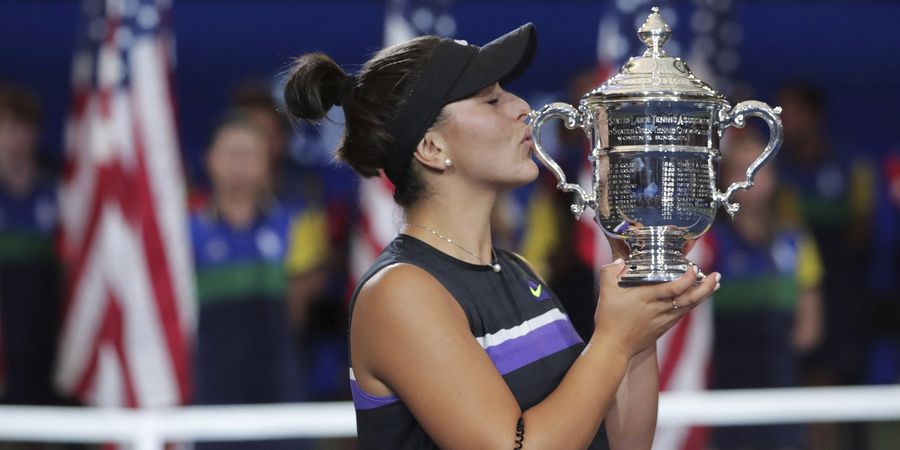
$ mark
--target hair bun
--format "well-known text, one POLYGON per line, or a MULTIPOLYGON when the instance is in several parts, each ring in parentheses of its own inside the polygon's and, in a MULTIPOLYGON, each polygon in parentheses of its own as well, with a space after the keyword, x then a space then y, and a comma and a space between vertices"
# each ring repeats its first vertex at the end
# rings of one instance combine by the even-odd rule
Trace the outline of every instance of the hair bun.
POLYGON ((323 118, 331 107, 339 105, 353 79, 344 72, 336 62, 323 53, 310 53, 297 58, 290 70, 289 77, 284 89, 284 98, 287 112, 295 119, 317 120, 323 118))
POLYGON ((337 100, 336 105, 341 105, 341 103, 358 83, 358 78, 354 75, 350 74, 346 76, 346 77, 339 87, 337 94, 337 100))

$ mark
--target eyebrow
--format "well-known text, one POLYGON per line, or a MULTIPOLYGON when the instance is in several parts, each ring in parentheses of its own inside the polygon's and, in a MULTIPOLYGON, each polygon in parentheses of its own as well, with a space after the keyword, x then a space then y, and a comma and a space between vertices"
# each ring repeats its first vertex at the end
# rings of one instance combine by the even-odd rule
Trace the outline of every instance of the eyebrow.
POLYGON ((493 93, 494 89, 499 85, 496 82, 483 88, 474 95, 476 96, 487 96, 493 93))

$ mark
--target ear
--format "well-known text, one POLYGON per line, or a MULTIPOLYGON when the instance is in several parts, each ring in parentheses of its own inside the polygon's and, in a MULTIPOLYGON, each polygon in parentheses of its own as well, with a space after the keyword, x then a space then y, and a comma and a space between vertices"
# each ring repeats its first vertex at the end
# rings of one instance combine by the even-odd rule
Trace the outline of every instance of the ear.
POLYGON ((429 130, 418 144, 414 153, 414 158, 427 168, 434 170, 443 172, 447 168, 444 164, 444 160, 448 157, 446 150, 446 142, 443 137, 439 132, 433 130, 429 130))

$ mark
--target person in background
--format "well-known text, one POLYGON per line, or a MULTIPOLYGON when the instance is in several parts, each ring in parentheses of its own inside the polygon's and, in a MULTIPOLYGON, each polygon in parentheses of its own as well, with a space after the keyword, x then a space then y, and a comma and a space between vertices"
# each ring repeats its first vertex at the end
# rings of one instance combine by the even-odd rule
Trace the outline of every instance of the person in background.
POLYGON ((55 183, 41 172, 36 161, 41 112, 38 96, 26 87, 3 82, 0 86, 0 368, 0 377, 3 381, 0 391, 0 403, 43 405, 59 404, 60 400, 52 386, 51 378, 54 361, 60 311, 61 281, 58 259, 54 251, 54 241, 57 228, 57 207, 55 183))
MULTIPOLYGON (((820 294, 822 270, 815 241, 801 229, 780 223, 775 209, 777 177, 774 167, 766 165, 758 172, 751 190, 737 192, 735 199, 741 207, 735 218, 721 217, 715 223, 707 241, 713 249, 713 270, 719 271, 725 281, 712 302, 715 322, 712 382, 713 389, 796 387, 801 384, 800 357, 816 349, 822 334, 822 316, 820 294)), ((800 425, 751 427, 721 427, 713 430, 714 449, 805 449, 805 433, 800 425)), ((760 154, 764 144, 751 129, 730 132, 723 142, 723 158, 720 169, 722 187, 744 179, 746 169, 760 154)))
MULTIPOLYGON (((232 95, 232 106, 244 112, 264 131, 269 143, 269 152, 272 163, 270 180, 272 193, 279 202, 303 213, 294 224, 294 245, 320 253, 304 252, 305 257, 315 259, 314 269, 292 274, 288 284, 288 313, 292 334, 303 368, 309 400, 314 401, 350 399, 345 381, 346 339, 346 313, 342 296, 345 292, 344 281, 337 280, 347 260, 339 251, 341 244, 333 233, 335 220, 327 212, 323 180, 328 173, 316 167, 304 166, 287 152, 288 123, 267 86, 263 83, 248 81, 240 85, 232 95)), ((309 262, 297 261, 294 266, 309 266, 309 262)))
POLYGON ((321 182, 314 173, 304 170, 287 153, 288 124, 271 94, 267 85, 261 82, 248 81, 239 85, 231 95, 231 107, 243 111, 265 133, 271 162, 271 189, 275 197, 284 202, 293 202, 301 199, 306 202, 318 202, 321 196, 321 182))
MULTIPOLYGON (((295 224, 294 235, 298 245, 316 251, 306 251, 302 256, 324 263, 329 256, 327 219, 321 205, 321 187, 318 179, 300 170, 286 154, 287 124, 273 98, 263 84, 246 83, 237 88, 232 97, 232 106, 253 121, 266 138, 270 164, 270 176, 267 180, 271 194, 279 202, 295 210, 304 211, 303 215, 295 224)), ((310 304, 320 296, 325 284, 327 275, 324 264, 313 264, 316 269, 292 275, 289 285, 289 315, 293 328, 301 331, 306 324, 310 304)), ((294 266, 310 266, 310 261, 295 261, 294 266)))
POLYGON ((786 84, 780 91, 778 100, 783 109, 784 144, 775 161, 778 166, 781 188, 778 194, 780 215, 792 224, 805 224, 821 250, 824 273, 822 282, 825 322, 822 346, 805 361, 807 376, 812 384, 844 384, 860 382, 863 355, 859 351, 865 326, 862 321, 868 306, 856 301, 860 289, 865 287, 868 266, 873 208, 875 174, 870 163, 846 149, 837 147, 825 132, 825 94, 809 83, 786 84))
MULTIPOLYGON (((870 161, 856 149, 838 143, 826 133, 826 94, 811 82, 797 81, 785 85, 779 90, 778 101, 783 110, 784 146, 774 160, 780 172, 779 214, 789 222, 806 226, 820 249, 824 271, 822 283, 824 324, 822 342, 818 349, 804 357, 803 368, 806 383, 812 385, 856 384, 863 381, 865 362, 865 340, 870 328, 865 319, 875 307, 868 281, 872 258, 871 246, 876 174, 870 161)), ((810 444, 812 448, 820 448, 842 440, 849 449, 864 446, 860 424, 835 425, 821 424, 810 427, 810 444)))
MULTIPOLYGON (((197 275, 198 321, 195 357, 195 404, 227 404, 293 402, 304 399, 303 379, 289 326, 287 298, 289 280, 319 268, 322 263, 321 241, 303 241, 299 235, 304 217, 272 196, 269 183, 271 154, 266 133, 251 116, 238 109, 225 115, 212 136, 206 160, 212 187, 211 201, 208 208, 191 216, 192 242, 197 275)), ((298 443, 270 441, 251 445, 244 443, 231 447, 221 444, 204 448, 297 448, 298 443)))

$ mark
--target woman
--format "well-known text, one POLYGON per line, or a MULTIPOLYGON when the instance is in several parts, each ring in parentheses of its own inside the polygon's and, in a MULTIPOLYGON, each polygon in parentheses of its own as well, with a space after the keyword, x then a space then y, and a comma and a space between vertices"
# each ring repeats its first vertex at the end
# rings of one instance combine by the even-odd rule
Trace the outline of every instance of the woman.
POLYGON ((604 417, 613 448, 649 448, 655 425, 658 383, 654 341, 682 315, 709 295, 717 284, 714 275, 695 288, 693 271, 676 281, 652 287, 621 289, 616 282, 626 268, 620 260, 604 268, 594 336, 585 348, 553 294, 521 258, 491 246, 490 214, 499 193, 534 180, 539 170, 531 158, 531 136, 525 122, 529 106, 501 87, 528 67, 536 47, 535 29, 529 23, 481 48, 448 39, 423 37, 379 51, 355 76, 347 75, 325 54, 309 54, 297 59, 285 89, 287 109, 294 118, 317 120, 334 104, 343 105, 347 127, 337 154, 363 176, 376 176, 382 169, 395 186, 394 198, 405 210, 406 225, 360 282, 352 300, 350 332, 351 380, 362 448, 582 448, 591 446, 604 417))
MULTIPOLYGON (((712 252, 713 266, 728 278, 729 283, 717 293, 714 304, 715 330, 712 372, 712 388, 719 389, 777 388, 800 386, 802 377, 801 358, 815 350, 821 338, 823 316, 820 291, 823 269, 814 240, 799 227, 786 224, 776 216, 777 187, 778 181, 774 166, 766 165, 755 175, 753 189, 736 193, 735 199, 742 207, 735 219, 718 220, 707 235, 712 252)), ((804 427, 798 424, 757 426, 717 427, 713 430, 713 448, 720 450, 752 449, 757 450, 777 449, 784 450, 822 447, 807 443, 804 427)), ((752 129, 730 131, 722 142, 723 160, 720 168, 721 186, 746 179, 746 169, 758 156, 765 143, 752 129)))
MULTIPOLYGON (((289 326, 288 283, 317 269, 321 262, 321 249, 302 239, 303 235, 323 233, 310 225, 309 217, 316 214, 311 208, 285 207, 273 198, 268 182, 271 162, 267 134, 247 111, 234 110, 224 116, 213 133, 206 157, 212 192, 209 207, 192 214, 190 223, 196 279, 198 325, 196 337, 193 404, 233 404, 295 402, 303 400, 303 377, 289 326)), ((295 440, 271 440, 250 442, 209 442, 196 444, 196 449, 213 450, 252 448, 256 450, 297 449, 302 444, 295 440)))

